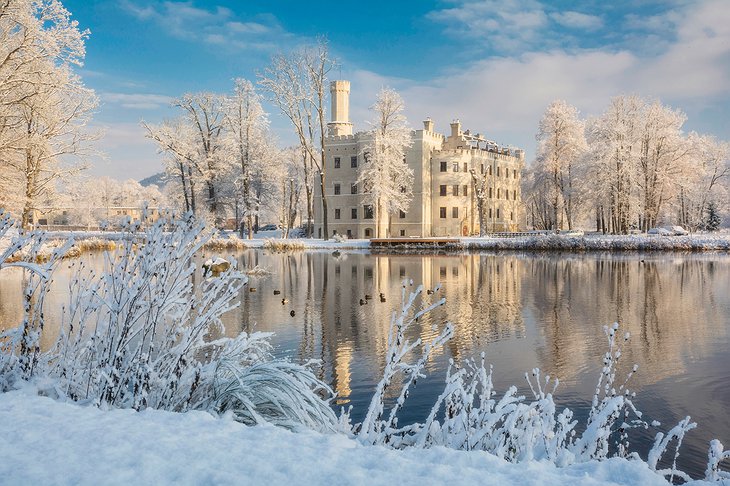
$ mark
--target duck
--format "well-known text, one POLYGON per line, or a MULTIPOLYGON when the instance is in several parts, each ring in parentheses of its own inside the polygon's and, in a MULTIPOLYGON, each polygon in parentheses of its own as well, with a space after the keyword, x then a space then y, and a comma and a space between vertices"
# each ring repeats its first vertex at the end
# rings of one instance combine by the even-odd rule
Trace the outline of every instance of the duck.
POLYGON ((281 301, 282 305, 286 305, 289 301, 288 299, 284 298, 282 298, 281 301))
POLYGON ((254 287, 250 287, 249 290, 249 292, 256 292, 257 289, 254 287))
POLYGON ((281 291, 279 290, 274 290, 273 293, 273 295, 280 295, 281 293, 281 291))
POLYGON ((427 295, 432 295, 434 293, 433 290, 427 289, 427 295))
POLYGON ((290 312, 290 316, 293 317, 295 316, 295 310, 291 310, 290 312))
POLYGON ((372 298, 373 297, 369 294, 365 294, 365 300, 371 300, 372 298))
POLYGON ((381 303, 385 303, 386 302, 386 298, 383 293, 380 293, 379 298, 381 303))
POLYGON ((365 300, 361 299, 359 301, 359 305, 362 306, 366 304, 367 302, 365 300))

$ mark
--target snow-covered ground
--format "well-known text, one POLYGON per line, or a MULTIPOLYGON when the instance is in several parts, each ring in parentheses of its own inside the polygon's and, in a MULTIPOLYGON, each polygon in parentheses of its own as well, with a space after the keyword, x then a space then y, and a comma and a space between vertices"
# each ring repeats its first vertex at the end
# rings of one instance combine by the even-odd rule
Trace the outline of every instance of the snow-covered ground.
POLYGON ((693 251, 716 250, 730 250, 730 233, 724 232, 706 234, 702 233, 683 236, 666 236, 641 234, 635 235, 600 235, 590 234, 583 236, 553 235, 543 235, 512 238, 477 237, 460 239, 468 249, 524 250, 605 251, 693 251))
POLYGON ((309 431, 295 433, 271 426, 246 427, 230 419, 218 419, 205 412, 176 413, 154 410, 138 411, 117 409, 106 411, 39 397, 29 389, 0 394, 0 484, 266 484, 362 484, 373 485, 412 484, 421 486, 434 484, 483 485, 668 485, 666 481, 641 462, 613 459, 558 468, 549 463, 533 462, 512 464, 480 451, 464 452, 441 448, 397 451, 376 446, 366 446, 342 435, 325 435, 309 431))
MULTIPOLYGON (((492 237, 467 237, 457 238, 464 249, 483 250, 564 251, 702 251, 719 250, 730 251, 730 232, 723 231, 716 233, 701 233, 684 236, 639 235, 604 235, 588 234, 584 236, 552 235, 523 236, 514 238, 492 237)), ((210 241, 209 246, 213 247, 252 248, 274 248, 278 245, 288 245, 289 249, 322 249, 361 250, 370 248, 370 241, 366 239, 346 239, 342 241, 303 238, 281 239, 281 230, 260 232, 251 240, 239 238, 236 234, 228 232, 221 233, 210 241)), ((49 232, 49 239, 58 240, 73 237, 77 240, 118 240, 123 237, 121 233, 105 232, 49 232)))

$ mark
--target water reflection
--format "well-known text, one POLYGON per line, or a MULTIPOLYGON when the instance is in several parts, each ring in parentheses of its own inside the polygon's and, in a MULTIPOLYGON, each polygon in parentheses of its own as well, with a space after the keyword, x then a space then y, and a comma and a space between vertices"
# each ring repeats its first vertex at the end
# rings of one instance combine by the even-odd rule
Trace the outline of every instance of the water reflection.
MULTIPOLYGON (((495 384, 500 391, 512 384, 524 384, 524 371, 536 366, 561 379, 560 403, 585 409, 591 397, 606 344, 601 326, 618 321, 632 336, 623 353, 625 368, 637 363, 641 369, 631 382, 638 393, 637 405, 651 418, 672 424, 688 413, 701 425, 685 439, 682 463, 696 474, 701 474, 708 440, 713 437, 730 443, 730 426, 723 411, 730 399, 730 256, 718 254, 678 255, 563 255, 549 254, 377 255, 353 253, 305 252, 272 254, 253 250, 236 254, 241 268, 266 267, 271 274, 253 277, 241 295, 241 306, 225 317, 226 331, 231 337, 242 331, 273 332, 277 354, 299 361, 320 360, 319 375, 337 391, 339 405, 354 405, 354 420, 361 419, 382 370, 391 313, 398 308, 404 279, 431 288, 441 283, 439 295, 422 296, 427 303, 444 296, 448 302, 415 326, 413 338, 432 339, 445 319, 456 323, 456 336, 427 365, 429 377, 418 384, 405 411, 404 421, 422 419, 441 390, 449 358, 477 357, 483 350, 495 370, 495 384)), ((0 273, 0 318, 6 323, 19 322, 22 272, 0 273)), ((52 341, 71 269, 64 267, 47 302, 48 336, 44 336, 44 347, 52 341)))

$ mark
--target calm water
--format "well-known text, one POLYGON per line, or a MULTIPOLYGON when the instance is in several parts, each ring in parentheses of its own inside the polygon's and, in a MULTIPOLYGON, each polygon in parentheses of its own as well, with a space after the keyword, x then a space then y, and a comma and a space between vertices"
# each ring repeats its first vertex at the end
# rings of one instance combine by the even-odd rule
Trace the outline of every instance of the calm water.
MULTIPOLYGON (((249 287, 241 295, 242 305, 226 317, 227 334, 257 330, 275 332, 276 353, 301 362, 313 359, 322 360, 321 376, 337 391, 339 404, 353 407, 353 420, 361 420, 382 369, 391 311, 398 306, 403 277, 432 288, 440 281, 447 303, 421 322, 413 333, 426 340, 435 336, 434 325, 451 319, 457 334, 428 364, 428 378, 419 382, 402 414, 401 423, 423 419, 441 390, 449 358, 477 357, 483 350, 494 367, 494 379, 499 395, 512 383, 527 391, 523 372, 538 367, 561 380, 556 399, 584 417, 594 389, 607 343, 601 327, 616 321, 633 336, 624 349, 624 366, 640 365, 632 381, 638 407, 649 420, 659 420, 667 430, 687 414, 700 425, 685 438, 679 463, 695 477, 704 472, 708 442, 713 437, 730 446, 730 421, 726 412, 730 401, 730 256, 718 254, 586 255, 478 254, 456 255, 377 255, 346 253, 336 257, 328 252, 273 254, 252 250, 236 255, 243 268, 263 267, 273 272, 268 276, 250 278, 249 287), (368 294, 374 297, 366 306, 358 303, 368 294), (382 304, 377 297, 382 291, 388 300, 382 304)), ((12 323, 20 313, 20 274, 10 272, 0 276, 0 319, 12 323)), ((58 276, 47 314, 57 320, 69 271, 66 267, 58 276)), ((646 447, 650 435, 638 436, 638 442, 646 447)))

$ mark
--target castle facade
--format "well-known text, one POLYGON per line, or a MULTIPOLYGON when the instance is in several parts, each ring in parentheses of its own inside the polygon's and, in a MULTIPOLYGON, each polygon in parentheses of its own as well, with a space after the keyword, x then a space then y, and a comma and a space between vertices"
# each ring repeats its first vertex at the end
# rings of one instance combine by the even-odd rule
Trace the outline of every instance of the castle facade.
MULTIPOLYGON (((479 134, 471 134, 469 130, 462 131, 459 120, 451 122, 449 135, 436 133, 432 119, 424 120, 422 129, 411 131, 412 144, 406 153, 406 162, 414 172, 413 198, 407 211, 381 218, 381 228, 377 229, 372 207, 365 204, 362 188, 357 185, 359 167, 365 162, 363 154, 370 138, 369 132, 354 132, 349 117, 349 82, 340 80, 331 82, 331 121, 328 125, 328 134, 325 140, 326 194, 328 205, 328 224, 330 235, 338 234, 353 238, 373 238, 377 235, 394 238, 405 237, 465 236, 479 233, 478 203, 472 173, 486 181, 487 207, 484 214, 488 232, 519 231, 524 214, 520 186, 525 157, 524 150, 501 147, 479 134)), ((315 190, 314 235, 322 238, 323 226, 321 192, 317 183, 315 190)))

